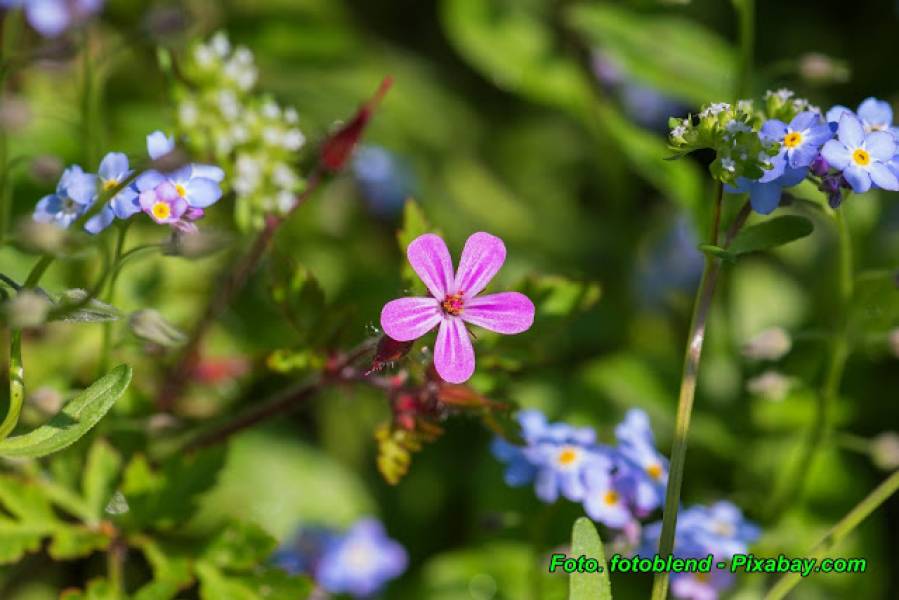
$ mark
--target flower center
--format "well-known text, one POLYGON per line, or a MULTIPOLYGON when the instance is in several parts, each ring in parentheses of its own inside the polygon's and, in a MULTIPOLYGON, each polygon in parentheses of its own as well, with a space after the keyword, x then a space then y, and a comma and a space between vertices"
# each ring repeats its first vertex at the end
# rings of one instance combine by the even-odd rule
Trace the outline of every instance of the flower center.
POLYGON ((605 503, 609 505, 613 505, 617 503, 619 498, 618 493, 613 490, 610 490, 604 493, 603 499, 605 503))
POLYGON ((852 157, 855 163, 862 166, 866 166, 870 164, 871 160, 870 154, 866 150, 861 148, 858 148, 853 152, 852 157))
POLYGON ((169 218, 171 215, 171 208, 168 203, 161 202, 157 202, 152 206, 151 211, 154 217, 158 220, 163 220, 169 218))
POLYGON ((176 183, 174 187, 176 191, 181 198, 185 197, 187 192, 185 186, 179 183, 176 183))
POLYGON ((708 573, 702 572, 697 572, 693 574, 695 575, 694 576, 697 581, 701 583, 707 583, 710 579, 710 577, 708 573))
POLYGON ((798 146, 802 143, 803 137, 801 133, 793 131, 786 134, 783 141, 784 146, 788 148, 794 148, 798 146))
POLYGON ((447 294, 442 303, 442 307, 445 313, 450 315, 457 316, 462 313, 464 307, 463 292, 453 294, 447 294))
POLYGON ((118 184, 117 180, 113 178, 107 179, 103 181, 102 187, 103 191, 110 191, 115 188, 118 184))
POLYGON ((662 467, 658 464, 653 464, 646 467, 646 471, 652 479, 657 480, 661 479, 662 473, 662 467))
POLYGON ((559 454, 557 459, 559 464, 563 466, 569 466, 576 461, 578 457, 578 453, 576 449, 571 447, 566 447, 561 450, 559 454))
POLYGON ((726 537, 731 537, 735 535, 735 529, 733 525, 727 522, 721 521, 715 521, 713 524, 713 530, 719 535, 726 537))

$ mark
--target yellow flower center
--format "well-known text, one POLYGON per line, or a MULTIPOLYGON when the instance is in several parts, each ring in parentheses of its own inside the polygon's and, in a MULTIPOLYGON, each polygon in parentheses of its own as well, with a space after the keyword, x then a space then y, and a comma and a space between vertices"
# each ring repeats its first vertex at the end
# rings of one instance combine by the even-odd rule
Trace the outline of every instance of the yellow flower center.
POLYGON ((704 572, 698 572, 693 575, 698 582, 703 583, 707 582, 711 579, 710 578, 709 574, 704 572))
POLYGON ((870 164, 871 160, 870 154, 865 150, 861 148, 858 148, 853 152, 852 157, 855 163, 861 166, 866 166, 870 164))
POLYGON ((610 490, 604 493, 603 499, 605 503, 609 505, 615 505, 618 501, 619 497, 618 493, 612 490, 610 490))
POLYGON ((103 191, 109 191, 113 189, 118 185, 118 181, 114 179, 108 179, 103 181, 102 187, 103 191))
POLYGON ((162 202, 157 202, 152 206, 151 211, 154 217, 159 220, 163 220, 169 218, 171 214, 171 208, 169 204, 162 202))
POLYGON ((176 191, 180 197, 184 198, 185 197, 187 192, 185 186, 179 183, 176 183, 175 186, 176 191))
POLYGON ((652 479, 657 480, 661 479, 662 473, 662 467, 658 464, 653 464, 646 467, 646 471, 652 479))
POLYGON ((801 133, 793 131, 786 134, 783 141, 784 146, 788 148, 794 148, 798 146, 802 143, 803 137, 801 133))
POLYGON ((559 454, 557 459, 559 463, 564 466, 571 465, 578 458, 578 453, 576 449, 568 447, 565 447, 559 454))

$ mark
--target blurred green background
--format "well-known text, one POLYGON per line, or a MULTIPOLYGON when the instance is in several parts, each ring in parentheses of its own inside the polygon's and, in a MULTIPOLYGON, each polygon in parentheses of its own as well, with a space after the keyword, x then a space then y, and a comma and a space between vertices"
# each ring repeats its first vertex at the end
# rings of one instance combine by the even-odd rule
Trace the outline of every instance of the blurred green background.
MULTIPOLYGON (((403 255, 395 240, 405 196, 413 196, 456 256, 469 233, 484 229, 505 239, 509 257, 494 289, 513 287, 529 275, 599 283, 602 299, 586 310, 540 309, 533 331, 490 347, 514 368, 490 370, 485 359, 472 383, 491 398, 542 409, 554 419, 596 426, 605 441, 626 409, 638 405, 650 414, 661 450, 670 446, 685 330, 702 260, 695 248, 706 229, 712 188, 701 156, 665 162, 666 117, 695 111, 702 102, 735 100, 739 83, 739 20, 730 1, 553 2, 546 0, 462 0, 422 1, 254 0, 170 3, 109 0, 97 29, 106 84, 101 106, 103 149, 141 155, 148 131, 174 128, 174 106, 154 48, 160 43, 178 55, 190 41, 221 29, 256 54, 261 89, 298 110, 309 150, 392 74, 396 81, 365 135, 365 149, 383 149, 395 160, 389 192, 374 193, 361 158, 295 214, 276 238, 273 255, 303 265, 317 277, 333 310, 349 310, 347 341, 369 337, 384 302, 403 294, 403 255)), ((850 360, 836 414, 838 430, 808 474, 803 496, 775 520, 768 506, 810 426, 827 356, 824 335, 836 323, 835 233, 829 221, 800 203, 786 208, 815 219, 815 234, 771 254, 753 256, 725 271, 710 323, 682 495, 686 503, 731 499, 764 528, 756 555, 800 555, 885 475, 866 452, 870 438, 899 427, 899 370, 886 333, 899 325, 895 287, 855 307, 856 352, 850 360), (752 336, 773 325, 791 332, 794 350, 777 362, 746 359, 739 350, 752 336), (747 381, 770 369, 791 378, 793 385, 782 399, 747 391, 747 381)), ((292 416, 235 439, 219 484, 204 500, 197 528, 227 514, 253 520, 282 540, 302 521, 346 525, 362 515, 376 514, 411 553, 411 568, 385 592, 386 598, 442 600, 564 598, 565 579, 536 576, 543 553, 566 542, 580 506, 565 503, 547 511, 528 489, 508 489, 488 445, 493 434, 474 419, 450 419, 444 436, 415 456, 408 476, 395 488, 384 483, 375 469, 374 428, 389 416, 382 394, 347 386, 329 391, 292 416)), ((786 86, 825 108, 836 102, 854 107, 867 96, 899 100, 899 69, 893 64, 899 5, 886 2, 758 2, 750 96, 786 86)), ((296 343, 269 294, 270 270, 261 269, 213 333, 208 355, 248 360, 250 373, 192 391, 177 416, 184 424, 215 419, 260 401, 299 375, 272 375, 264 365, 270 351, 296 343)), ((28 107, 7 126, 13 156, 56 156, 65 163, 85 161, 79 133, 77 61, 55 55, 13 76, 6 96, 28 107)), ((150 306, 188 330, 232 253, 197 260, 153 256, 130 264, 119 285, 116 305, 127 312, 150 306)), ((867 521, 836 554, 868 558, 867 574, 810 578, 797 588, 793 598, 899 598, 899 501, 893 499, 867 521)), ((29 388, 73 389, 89 382, 99 353, 100 326, 54 325, 25 340, 29 388)), ((846 203, 858 271, 896 269, 899 264, 899 201, 873 192, 846 203)), ((123 336, 116 357, 135 366, 135 383, 102 430, 126 454, 156 435, 134 425, 149 417, 165 357, 148 355, 136 339, 123 336)), ((4 598, 37 599, 82 575, 35 556, 6 571, 4 598), (22 569, 43 574, 40 582, 20 586, 22 569)), ((14 172, 14 216, 25 216, 56 183, 26 163, 14 172)), ((95 254, 55 264, 42 284, 49 290, 87 286, 97 273, 95 254)), ((35 259, 6 246, 0 252, 0 271, 21 281, 35 259)), ((650 578, 621 574, 612 580, 617 599, 647 597, 650 578)), ((202 225, 231 230, 231 199, 225 198, 202 225)), ((760 598, 763 576, 742 577, 732 597, 760 598)), ((143 220, 134 239, 158 240, 159 230, 143 220)), ((728 216, 742 203, 728 196, 728 216)))

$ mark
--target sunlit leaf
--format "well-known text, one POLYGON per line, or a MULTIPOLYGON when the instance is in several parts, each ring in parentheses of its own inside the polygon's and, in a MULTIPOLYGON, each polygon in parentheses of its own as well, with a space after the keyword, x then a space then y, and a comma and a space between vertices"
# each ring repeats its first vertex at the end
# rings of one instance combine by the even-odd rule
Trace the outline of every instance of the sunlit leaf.
POLYGON ((46 424, 26 434, 8 438, 0 442, 0 455, 10 457, 38 457, 47 455, 67 447, 82 437, 107 413, 129 385, 133 373, 128 365, 120 365, 79 394, 46 424))
POLYGON ((783 245, 810 235, 815 227, 808 218, 796 215, 784 215, 769 219, 742 229, 727 249, 729 253, 737 256, 753 252, 771 249, 783 245))
POLYGON ((571 557, 577 557, 584 556, 595 559, 602 568, 602 572, 592 573, 581 573, 575 572, 570 575, 570 581, 569 600, 612 600, 611 585, 602 542, 592 521, 585 517, 580 517, 574 523, 572 533, 572 542, 571 557))

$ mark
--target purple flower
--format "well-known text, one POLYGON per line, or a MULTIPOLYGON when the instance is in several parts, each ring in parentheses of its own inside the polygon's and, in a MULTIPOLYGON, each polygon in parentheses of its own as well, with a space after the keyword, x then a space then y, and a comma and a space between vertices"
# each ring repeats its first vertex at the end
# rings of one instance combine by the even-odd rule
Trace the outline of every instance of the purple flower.
POLYGON ((389 580, 396 578, 406 570, 408 563, 408 556, 402 545, 387 536, 382 524, 374 519, 364 519, 359 521, 344 535, 328 543, 318 561, 314 576, 318 583, 327 591, 334 594, 345 593, 360 598, 372 596, 381 590, 389 580))
POLYGON ((37 203, 33 216, 35 221, 46 223, 52 223, 63 228, 67 228, 92 205, 96 197, 97 189, 97 179, 96 175, 84 173, 80 166, 74 165, 64 171, 58 183, 55 193, 45 196, 37 203))
POLYGON ((733 584, 734 576, 727 571, 719 570, 713 567, 709 573, 680 573, 671 575, 671 592, 673 596, 682 600, 715 600, 719 599, 719 593, 727 589, 733 584))
POLYGON ((540 500, 546 503, 554 503, 560 495, 571 501, 579 502, 584 500, 586 489, 584 472, 596 457, 598 450, 595 431, 591 428, 576 428, 563 423, 554 423, 549 425, 542 439, 524 449, 525 456, 536 466, 535 483, 535 493, 540 500))
POLYGON ((408 261, 429 290, 431 297, 401 298, 387 303, 381 311, 381 325, 387 335, 399 341, 413 341, 439 325, 434 351, 434 364, 439 376, 449 383, 462 383, 470 378, 475 368, 474 350, 465 324, 470 323, 501 334, 516 334, 527 330, 533 322, 535 309, 530 299, 518 292, 507 292, 478 296, 504 263, 506 252, 502 239, 481 231, 470 236, 466 242, 459 265, 458 273, 454 275, 450 254, 443 240, 435 234, 425 234, 412 241, 407 249, 408 261))
POLYGON ((892 127, 893 112, 889 103, 870 96, 859 105, 857 113, 853 113, 849 108, 839 105, 833 106, 826 114, 827 121, 831 123, 839 123, 841 116, 845 113, 855 116, 861 120, 866 133, 878 131, 888 131, 899 136, 899 128, 892 127))
POLYGON ((23 6, 28 23, 44 37, 56 37, 72 26, 81 23, 94 14, 100 11, 103 5, 103 0, 1 0, 0 6, 11 8, 23 6))
MULTIPOLYGON (((759 538, 760 530, 756 525, 745 519, 739 508, 727 501, 719 501, 709 507, 695 505, 684 510, 678 516, 674 552, 676 556, 684 558, 702 558, 712 553, 718 560, 728 560, 736 554, 745 554, 748 550, 748 544, 759 538)), ((655 553, 661 529, 661 520, 646 526, 643 531, 643 553, 655 553)))
MULTIPOLYGON (((525 452, 523 447, 511 443, 498 437, 493 440, 491 447, 492 452, 497 459, 506 464, 506 470, 504 474, 504 480, 510 487, 518 487, 532 483, 537 473, 537 466, 525 452)), ((533 446, 546 435, 549 427, 546 417, 540 412, 536 410, 523 410, 518 412, 517 419, 521 428, 521 435, 528 446, 533 446)))
POLYGON ((862 122, 856 117, 845 112, 840 117, 837 135, 837 139, 828 141, 822 149, 821 153, 830 166, 840 171, 855 193, 863 193, 869 190, 873 184, 881 188, 894 191, 899 190, 899 180, 888 167, 886 163, 890 161, 896 152, 896 145, 892 134, 884 131, 876 131, 866 134, 862 122))
POLYGON ((768 171, 758 180, 763 183, 779 178, 787 168, 797 168, 809 166, 814 160, 823 144, 834 136, 830 126, 822 120, 820 114, 810 111, 799 112, 788 124, 776 119, 768 120, 762 127, 760 133, 763 140, 768 141, 775 141, 781 144, 778 154, 772 158, 773 168, 768 171))
POLYGON ((271 560, 276 566, 291 574, 314 574, 320 560, 326 548, 335 543, 339 536, 337 532, 329 528, 320 526, 305 526, 300 529, 292 540, 282 546, 272 555, 271 560))

